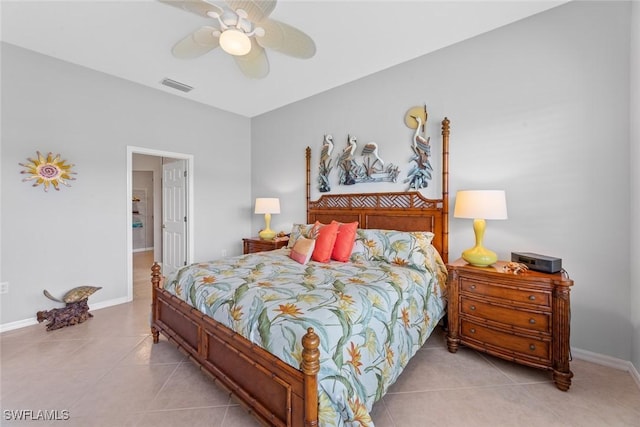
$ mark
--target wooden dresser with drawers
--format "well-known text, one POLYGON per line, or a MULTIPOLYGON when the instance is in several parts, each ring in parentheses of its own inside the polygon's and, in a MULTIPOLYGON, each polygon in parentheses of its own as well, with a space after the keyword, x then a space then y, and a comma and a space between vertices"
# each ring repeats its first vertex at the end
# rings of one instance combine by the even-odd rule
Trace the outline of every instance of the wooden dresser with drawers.
POLYGON ((515 274, 505 271, 506 261, 500 261, 489 267, 474 267, 460 259, 448 265, 449 274, 448 285, 449 296, 447 345, 450 352, 455 353, 460 344, 518 363, 553 372, 553 380, 559 389, 565 391, 570 388, 572 375, 570 368, 570 290, 573 283, 565 273, 548 274, 531 271, 515 274))

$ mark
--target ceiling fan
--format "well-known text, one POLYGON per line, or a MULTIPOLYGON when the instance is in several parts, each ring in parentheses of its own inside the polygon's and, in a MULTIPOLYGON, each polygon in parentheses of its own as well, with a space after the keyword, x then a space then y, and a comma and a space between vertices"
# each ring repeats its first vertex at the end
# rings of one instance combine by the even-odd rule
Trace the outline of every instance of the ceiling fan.
POLYGON ((245 76, 252 78, 264 78, 269 72, 269 62, 264 48, 271 49, 293 57, 305 59, 313 57, 316 51, 315 43, 308 35, 294 27, 268 17, 276 6, 276 0, 226 0, 219 2, 200 0, 159 0, 159 1, 208 18, 212 19, 211 25, 203 26, 175 44, 172 50, 173 55, 178 58, 186 59, 198 57, 218 47, 233 56, 237 65, 245 76))

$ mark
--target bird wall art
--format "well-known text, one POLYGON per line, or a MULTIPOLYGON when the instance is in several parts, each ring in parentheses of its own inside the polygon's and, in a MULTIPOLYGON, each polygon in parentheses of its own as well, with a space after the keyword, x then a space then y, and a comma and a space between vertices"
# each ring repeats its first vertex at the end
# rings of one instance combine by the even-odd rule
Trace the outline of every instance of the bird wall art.
POLYGON ((399 168, 391 163, 385 162, 381 156, 378 143, 372 141, 364 144, 359 148, 357 137, 351 134, 347 135, 347 144, 338 154, 335 159, 330 158, 335 148, 332 134, 325 134, 322 145, 319 166, 318 188, 320 192, 331 192, 330 175, 334 164, 338 170, 340 185, 354 185, 359 183, 388 182, 396 182, 399 172, 399 168))
POLYGON ((418 190, 422 188, 426 188, 432 177, 433 168, 430 162, 431 151, 430 142, 430 137, 425 136, 425 128, 428 115, 425 107, 414 107, 409 110, 405 117, 405 122, 407 126, 415 130, 412 139, 412 143, 411 147, 413 152, 411 159, 414 163, 408 173, 408 175, 404 182, 409 184, 408 189, 413 189, 418 190))

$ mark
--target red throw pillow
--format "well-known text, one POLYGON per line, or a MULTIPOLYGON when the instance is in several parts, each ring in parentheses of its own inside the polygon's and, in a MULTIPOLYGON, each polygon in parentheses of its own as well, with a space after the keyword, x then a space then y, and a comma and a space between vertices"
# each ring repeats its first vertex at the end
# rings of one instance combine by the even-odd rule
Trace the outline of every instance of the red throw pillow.
POLYGON ((339 223, 335 221, 332 221, 332 225, 334 223, 339 224, 338 234, 332 252, 331 259, 342 262, 346 262, 349 261, 355 243, 356 235, 356 231, 358 226, 358 222, 348 223, 339 223))
POLYGON ((331 256, 338 232, 339 225, 338 223, 334 223, 326 225, 319 223, 321 222, 316 221, 312 233, 317 235, 315 247, 311 258, 315 261, 325 263, 330 261, 331 256))

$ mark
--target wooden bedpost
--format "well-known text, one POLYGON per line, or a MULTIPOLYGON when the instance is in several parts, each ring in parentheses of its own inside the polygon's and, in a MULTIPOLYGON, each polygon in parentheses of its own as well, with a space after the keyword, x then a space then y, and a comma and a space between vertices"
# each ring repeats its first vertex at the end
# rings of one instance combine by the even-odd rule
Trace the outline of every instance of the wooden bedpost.
MULTIPOLYGON (((311 174, 310 170, 311 152, 311 148, 308 146, 306 149, 306 206, 307 216, 309 215, 310 193, 310 179, 311 174)), ((307 222, 309 222, 309 218, 307 218, 307 222)))
POLYGON ((443 210, 442 214, 443 216, 443 234, 442 251, 441 256, 446 264, 448 261, 448 239, 449 229, 448 225, 449 217, 449 139, 450 129, 449 131, 450 121, 446 116, 442 122, 442 184, 443 210))
POLYGON ((318 427, 318 399, 317 376, 320 366, 319 357, 320 359, 320 353, 318 349, 320 340, 318 336, 310 326, 302 339, 302 344, 303 348, 302 355, 301 369, 304 375, 305 427, 318 427))
POLYGON ((154 262, 151 268, 151 272, 152 294, 153 294, 152 301, 152 322, 151 331, 154 343, 159 343, 159 332, 153 325, 158 318, 156 298, 155 294, 157 289, 160 287, 161 279, 162 279, 161 268, 158 262, 154 262))

